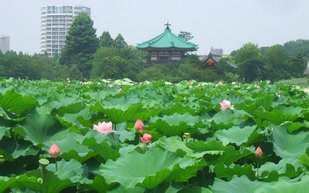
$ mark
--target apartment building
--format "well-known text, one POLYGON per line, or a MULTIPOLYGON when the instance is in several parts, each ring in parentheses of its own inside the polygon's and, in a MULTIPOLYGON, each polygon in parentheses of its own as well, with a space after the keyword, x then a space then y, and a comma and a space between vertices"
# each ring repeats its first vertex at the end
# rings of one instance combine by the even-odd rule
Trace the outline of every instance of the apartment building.
POLYGON ((47 53, 50 57, 54 57, 60 55, 62 49, 65 45, 66 37, 74 18, 75 17, 82 12, 83 12, 90 16, 91 12, 90 8, 84 6, 78 5, 55 5, 51 6, 45 6, 41 8, 41 53, 47 53))
POLYGON ((5 35, 1 36, 0 37, 0 50, 3 54, 4 53, 10 50, 10 40, 9 36, 3 36, 5 35))

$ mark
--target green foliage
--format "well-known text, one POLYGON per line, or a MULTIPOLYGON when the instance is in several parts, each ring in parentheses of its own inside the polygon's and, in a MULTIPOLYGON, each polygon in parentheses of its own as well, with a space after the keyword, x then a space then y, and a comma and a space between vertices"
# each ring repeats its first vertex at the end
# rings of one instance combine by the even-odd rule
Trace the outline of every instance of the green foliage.
POLYGON ((108 31, 104 31, 100 37, 99 40, 99 47, 113 47, 114 45, 113 39, 111 37, 110 33, 108 31))
POLYGON ((128 46, 123 37, 121 34, 118 34, 114 40, 114 47, 118 49, 119 50, 121 50, 128 46))
POLYGON ((281 79, 285 79, 289 77, 290 76, 289 71, 289 69, 286 62, 288 57, 285 51, 283 46, 279 45, 275 45, 268 48, 267 47, 265 51, 266 67, 266 71, 268 79, 274 81, 281 79))
POLYGON ((184 31, 180 31, 178 35, 178 37, 179 37, 187 41, 191 40, 194 36, 189 32, 184 31))
POLYGON ((238 71, 240 78, 248 82, 256 81, 265 79, 265 64, 264 59, 260 56, 258 47, 252 43, 248 43, 238 50, 235 56, 235 61, 238 65, 238 71))
MULTIPOLYGON (((260 82, 252 84, 217 84, 193 81, 185 81, 175 84, 162 81, 137 83, 125 79, 116 81, 104 80, 90 82, 68 81, 57 82, 5 79, 0 81, 0 192, 163 192, 167 193, 200 192, 305 192, 308 184, 309 155, 308 114, 309 95, 300 87, 282 83, 273 85, 268 82, 260 82), (145 127, 144 133, 152 134, 152 143, 147 145, 140 142, 141 134, 134 129, 136 119, 142 119, 145 127), (103 121, 112 121, 115 134, 102 134, 93 130, 93 125, 103 121), (55 159, 48 155, 49 148, 54 142, 60 149, 60 155, 55 159), (220 103, 223 99, 230 100, 234 108, 220 111, 220 103), (255 154, 255 150, 259 145, 264 153, 260 159, 255 154), (115 91, 121 87, 123 92, 115 91), (44 164, 41 159, 49 160, 44 164)), ((105 48, 106 52, 121 57, 121 53, 110 48, 105 48)), ((195 60, 193 57, 185 60, 195 60)))
POLYGON ((136 151, 128 153, 119 159, 115 161, 109 161, 100 168, 100 173, 104 174, 107 183, 117 182, 126 187, 130 188, 134 188, 138 184, 143 187, 148 189, 152 189, 157 186, 164 181, 176 179, 181 177, 172 175, 178 171, 176 170, 182 170, 194 165, 196 160, 193 159, 188 156, 183 155, 166 151, 164 149, 157 147, 153 147, 144 154, 142 154, 136 151))
POLYGON ((133 80, 137 80, 137 75, 143 68, 143 64, 145 61, 145 56, 140 51, 135 48, 127 46, 120 50, 116 48, 112 47, 108 48, 102 48, 98 49, 98 50, 94 56, 93 65, 91 76, 93 78, 98 78, 98 77, 118 79, 121 78, 128 78, 133 80))
POLYGON ((93 27, 93 22, 87 14, 81 13, 74 20, 71 26, 66 39, 66 44, 61 53, 60 60, 60 64, 72 64, 77 65, 78 69, 82 73, 84 78, 89 78, 89 74, 92 66, 91 61, 93 59, 93 55, 96 51, 98 47, 99 43, 95 33, 97 31, 93 27))

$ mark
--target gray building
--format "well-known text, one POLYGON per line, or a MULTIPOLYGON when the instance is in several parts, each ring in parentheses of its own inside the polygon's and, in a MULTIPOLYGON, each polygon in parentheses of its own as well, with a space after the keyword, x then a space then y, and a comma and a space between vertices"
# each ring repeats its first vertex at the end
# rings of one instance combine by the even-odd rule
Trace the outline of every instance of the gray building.
POLYGON ((0 50, 3 54, 4 53, 10 50, 10 40, 9 36, 0 36, 0 50))
POLYGON ((51 57, 57 56, 61 54, 61 49, 65 46, 65 42, 67 34, 72 23, 74 18, 75 17, 82 12, 90 16, 91 12, 90 8, 84 6, 78 5, 54 5, 52 6, 45 6, 41 8, 41 53, 47 53, 51 57))

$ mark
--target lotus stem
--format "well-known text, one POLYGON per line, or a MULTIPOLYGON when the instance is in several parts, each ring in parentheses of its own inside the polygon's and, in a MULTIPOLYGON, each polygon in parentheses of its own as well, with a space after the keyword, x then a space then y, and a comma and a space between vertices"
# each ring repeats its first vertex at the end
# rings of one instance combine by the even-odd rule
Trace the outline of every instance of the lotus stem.
POLYGON ((47 192, 45 190, 45 166, 42 165, 42 181, 43 179, 42 185, 42 189, 43 193, 47 192))
POLYGON ((57 165, 57 158, 55 158, 55 163, 56 173, 58 168, 57 165))
POLYGON ((259 171, 258 173, 259 167, 259 161, 258 159, 257 164, 256 176, 259 180, 259 171))

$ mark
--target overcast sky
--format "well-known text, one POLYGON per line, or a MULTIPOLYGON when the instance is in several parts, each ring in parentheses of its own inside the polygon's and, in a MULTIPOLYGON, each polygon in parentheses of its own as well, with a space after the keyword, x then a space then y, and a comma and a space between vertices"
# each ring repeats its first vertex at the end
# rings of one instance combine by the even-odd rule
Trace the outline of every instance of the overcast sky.
POLYGON ((227 55, 233 50, 238 49, 244 44, 248 42, 255 43, 260 47, 265 46, 270 46, 276 44, 282 44, 288 41, 300 39, 309 39, 309 0, 190 0, 84 0, 0 0, 0 35, 6 35, 10 36, 11 46, 11 50, 32 54, 40 52, 40 10, 42 6, 49 5, 83 5, 91 8, 91 17, 94 22, 94 26, 97 30, 97 36, 101 35, 103 31, 109 31, 114 39, 118 33, 121 33, 127 42, 132 45, 148 40, 163 32, 164 28, 164 24, 167 20, 172 24, 171 29, 176 35, 181 31, 186 31, 191 32, 194 38, 190 41, 199 45, 198 54, 208 54, 211 47, 216 48, 222 48, 227 55))

